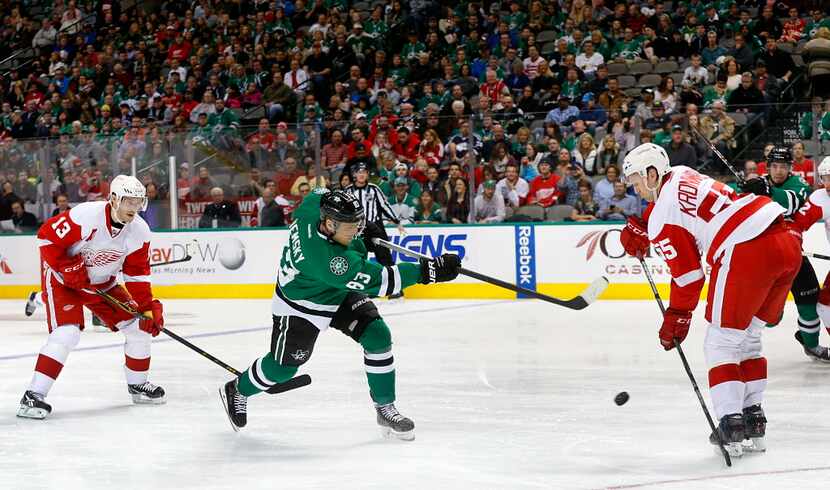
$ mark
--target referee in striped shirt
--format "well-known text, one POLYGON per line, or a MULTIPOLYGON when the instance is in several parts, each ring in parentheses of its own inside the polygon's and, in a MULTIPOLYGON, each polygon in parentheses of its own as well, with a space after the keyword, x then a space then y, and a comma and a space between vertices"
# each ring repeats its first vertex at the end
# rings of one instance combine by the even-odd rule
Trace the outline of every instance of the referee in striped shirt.
POLYGON ((369 182, 368 165, 363 161, 358 161, 352 165, 351 170, 352 179, 354 183, 344 190, 358 199, 362 205, 365 214, 366 226, 363 237, 367 250, 373 252, 378 263, 385 266, 394 266, 390 250, 384 247, 377 246, 372 242, 372 238, 380 238, 388 241, 389 239, 383 224, 384 219, 397 223, 399 232, 403 234, 404 230, 400 219, 392 208, 384 194, 378 186, 369 182))

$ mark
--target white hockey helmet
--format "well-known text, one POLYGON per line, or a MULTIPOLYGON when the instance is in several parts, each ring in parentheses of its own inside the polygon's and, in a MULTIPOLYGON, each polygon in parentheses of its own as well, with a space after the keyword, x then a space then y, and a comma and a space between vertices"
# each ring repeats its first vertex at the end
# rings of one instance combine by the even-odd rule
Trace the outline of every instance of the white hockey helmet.
POLYGON ((627 182, 629 177, 636 174, 641 175, 646 182, 648 169, 653 167, 658 173, 658 181, 670 171, 670 160, 664 148, 658 145, 651 143, 643 143, 635 148, 625 156, 623 163, 622 170, 623 177, 627 182))
POLYGON ((146 211, 148 202, 146 195, 146 190, 143 184, 136 178, 132 176, 122 174, 115 177, 110 184, 110 196, 115 198, 116 208, 121 202, 123 198, 128 197, 142 199, 142 211, 146 211))
POLYGON ((817 173, 820 180, 825 176, 830 176, 830 156, 827 156, 822 160, 817 169, 817 173))

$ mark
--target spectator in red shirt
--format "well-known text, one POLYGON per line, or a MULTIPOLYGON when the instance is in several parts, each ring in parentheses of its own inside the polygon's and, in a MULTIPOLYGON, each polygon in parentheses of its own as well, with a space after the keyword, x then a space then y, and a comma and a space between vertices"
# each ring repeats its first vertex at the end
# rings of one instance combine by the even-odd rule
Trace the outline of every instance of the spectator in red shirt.
POLYGON ((815 172, 816 168, 813 159, 806 158, 804 146, 802 142, 796 142, 792 148, 793 163, 792 168, 792 173, 802 176, 811 187, 815 187, 815 172))
POLYGON ((262 118, 259 122, 257 132, 251 134, 248 138, 246 147, 246 151, 251 152, 259 150, 265 152, 271 151, 274 143, 276 140, 276 136, 270 129, 268 118, 262 118))
POLYGON ((485 75, 485 83, 480 86, 480 94, 487 97, 493 101, 500 101, 502 95, 509 95, 509 89, 503 81, 498 79, 496 71, 488 68, 485 75))
POLYGON ((298 168, 296 161, 292 156, 285 159, 283 168, 276 172, 274 179, 277 185, 278 190, 281 195, 290 196, 292 185, 299 176, 304 175, 304 172, 298 168))
POLYGON ((424 134, 424 137, 419 146, 418 156, 424 160, 429 166, 437 166, 443 160, 444 152, 443 146, 436 131, 432 129, 427 129, 424 134))
POLYGON ((347 145, 343 144, 343 132, 337 129, 332 132, 331 138, 331 142, 327 144, 322 148, 321 155, 321 165, 333 175, 341 171, 345 167, 348 157, 348 149, 347 145))
POLYGON ((538 165, 539 175, 534 178, 530 183, 530 188, 527 200, 528 204, 536 204, 543 207, 549 207, 557 203, 559 198, 559 191, 557 186, 559 178, 556 174, 552 173, 551 163, 547 160, 542 160, 538 165))
POLYGON ((168 60, 178 59, 181 62, 188 60, 192 47, 191 43, 183 38, 182 33, 177 33, 175 38, 168 50, 168 60))
POLYGON ((363 156, 368 155, 371 151, 371 143, 366 139, 362 130, 358 129, 354 129, 352 132, 352 142, 348 146, 347 157, 349 161, 357 157, 359 149, 362 148, 365 153, 362 154, 363 156))
POLYGON ((398 128, 397 133, 398 133, 397 142, 394 146, 394 150, 399 160, 408 163, 413 163, 417 159, 420 146, 420 138, 414 131, 410 131, 407 127, 403 126, 398 128))

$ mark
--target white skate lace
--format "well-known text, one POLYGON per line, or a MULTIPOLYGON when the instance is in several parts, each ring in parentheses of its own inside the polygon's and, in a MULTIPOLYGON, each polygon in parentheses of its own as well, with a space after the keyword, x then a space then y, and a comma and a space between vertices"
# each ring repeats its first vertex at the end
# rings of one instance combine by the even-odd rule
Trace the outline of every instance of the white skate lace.
POLYGON ((150 393, 154 391, 157 387, 157 386, 149 382, 145 382, 137 385, 133 385, 133 388, 138 391, 141 391, 146 393, 150 393))
POLYGON ((388 420, 395 422, 401 421, 405 418, 397 411, 394 405, 390 404, 379 407, 382 416, 388 420))
POLYGON ((238 393, 234 394, 234 406, 236 414, 242 414, 246 413, 247 407, 247 397, 238 393))

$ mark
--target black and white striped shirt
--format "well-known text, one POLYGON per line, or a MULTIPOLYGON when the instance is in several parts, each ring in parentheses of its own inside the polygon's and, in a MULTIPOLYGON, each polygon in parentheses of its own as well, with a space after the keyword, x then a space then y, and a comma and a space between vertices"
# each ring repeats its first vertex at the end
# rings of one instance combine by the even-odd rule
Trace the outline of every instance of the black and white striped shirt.
POLYGON ((362 204, 364 210, 366 222, 380 222, 385 219, 393 222, 397 224, 400 220, 388 201, 385 195, 377 185, 368 182, 365 186, 359 187, 353 184, 345 189, 347 192, 357 198, 362 204))

